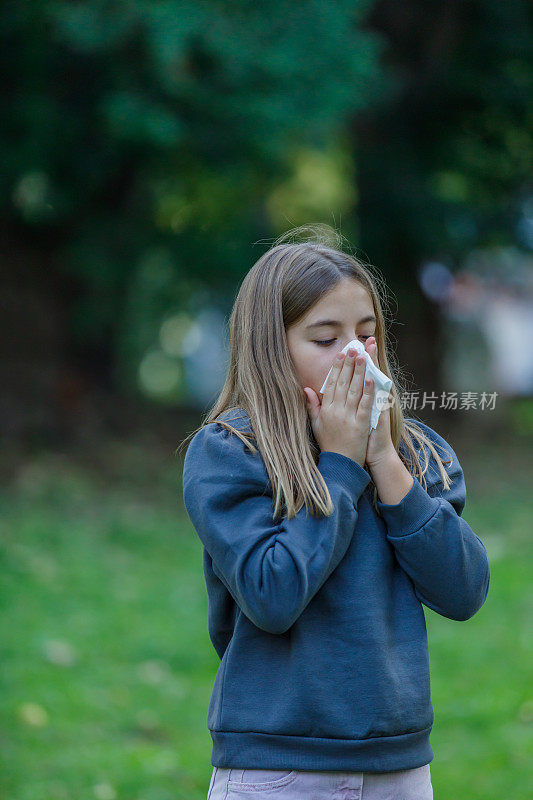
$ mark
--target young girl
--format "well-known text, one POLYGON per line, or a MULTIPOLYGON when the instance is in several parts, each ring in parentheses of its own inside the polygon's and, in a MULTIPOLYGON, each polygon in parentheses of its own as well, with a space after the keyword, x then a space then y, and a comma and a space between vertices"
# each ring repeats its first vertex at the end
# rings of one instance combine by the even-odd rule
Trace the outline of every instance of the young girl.
POLYGON ((467 495, 462 468, 452 447, 428 425, 402 414, 398 370, 391 369, 382 299, 374 275, 358 259, 313 237, 301 243, 278 242, 256 262, 241 284, 230 319, 230 362, 227 377, 219 398, 190 443, 184 460, 183 491, 186 509, 203 545, 203 565, 207 588, 209 636, 221 660, 208 708, 207 723, 213 742, 208 800, 267 798, 358 800, 427 800, 433 796, 429 763, 434 755, 428 738, 435 718, 431 702, 427 637, 423 605, 452 620, 468 621, 485 602, 491 577, 486 547, 461 516, 467 495), (388 406, 381 411, 376 429, 369 429, 374 385, 365 379, 365 358, 338 357, 347 342, 358 337, 379 369, 393 380, 388 406), (319 390, 333 365, 323 396, 319 390))

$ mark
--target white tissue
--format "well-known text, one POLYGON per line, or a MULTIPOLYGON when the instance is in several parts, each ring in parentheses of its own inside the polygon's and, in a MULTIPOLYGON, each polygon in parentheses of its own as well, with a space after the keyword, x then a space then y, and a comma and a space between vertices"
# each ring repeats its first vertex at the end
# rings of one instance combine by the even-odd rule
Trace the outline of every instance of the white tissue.
MULTIPOLYGON (((366 350, 362 342, 358 339, 354 339, 343 348, 342 352, 347 353, 348 349, 355 348, 359 354, 365 357, 366 361, 365 378, 371 377, 374 381, 374 392, 373 403, 371 411, 371 428, 376 429, 380 414, 386 404, 392 384, 392 380, 385 375, 374 363, 370 355, 366 350)), ((331 368, 320 391, 323 394, 328 379, 331 372, 331 368)))

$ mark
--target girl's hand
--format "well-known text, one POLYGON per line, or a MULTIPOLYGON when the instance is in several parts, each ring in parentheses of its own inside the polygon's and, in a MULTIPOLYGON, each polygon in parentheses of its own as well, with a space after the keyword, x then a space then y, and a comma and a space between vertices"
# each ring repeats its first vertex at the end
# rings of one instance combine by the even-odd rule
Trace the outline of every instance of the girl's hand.
MULTIPOLYGON (((388 402, 380 414, 376 429, 371 429, 368 439, 368 443, 366 457, 366 463, 370 469, 383 460, 391 456, 397 455, 391 436, 390 417, 390 412, 388 402)), ((377 345, 374 336, 365 341, 365 348, 372 359, 375 365, 379 367, 377 356, 377 345)))
POLYGON ((373 379, 368 386, 364 383, 365 361, 360 366, 356 364, 357 351, 353 348, 353 355, 340 353, 335 357, 330 374, 325 385, 322 404, 313 389, 306 387, 304 391, 306 395, 308 412, 314 434, 321 451, 331 451, 347 456, 363 467, 369 436, 371 412, 374 388, 373 379))

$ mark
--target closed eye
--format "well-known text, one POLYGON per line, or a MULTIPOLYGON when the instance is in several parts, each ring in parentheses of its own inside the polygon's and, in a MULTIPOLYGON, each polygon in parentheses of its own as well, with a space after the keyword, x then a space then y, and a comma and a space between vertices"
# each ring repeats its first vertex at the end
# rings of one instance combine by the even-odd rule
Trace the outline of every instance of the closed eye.
MULTIPOLYGON (((328 340, 313 340, 313 342, 321 346, 330 346, 334 341, 335 343, 336 339, 332 339, 328 340)), ((360 338, 366 339, 370 338, 370 335, 362 335, 360 338)))

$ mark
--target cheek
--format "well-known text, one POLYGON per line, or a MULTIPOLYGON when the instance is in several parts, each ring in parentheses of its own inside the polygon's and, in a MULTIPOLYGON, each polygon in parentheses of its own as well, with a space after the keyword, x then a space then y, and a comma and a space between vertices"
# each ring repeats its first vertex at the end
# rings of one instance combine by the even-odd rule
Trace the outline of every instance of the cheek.
POLYGON ((310 386, 318 393, 333 362, 334 356, 334 352, 328 348, 321 348, 314 346, 306 352, 305 359, 302 359, 300 373, 304 385, 310 386))
POLYGON ((336 353, 339 349, 338 342, 328 347, 321 347, 313 343, 304 341, 298 342, 289 340, 289 349, 298 380, 302 388, 306 387, 310 387, 318 394, 331 367, 336 353))

